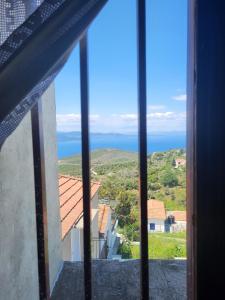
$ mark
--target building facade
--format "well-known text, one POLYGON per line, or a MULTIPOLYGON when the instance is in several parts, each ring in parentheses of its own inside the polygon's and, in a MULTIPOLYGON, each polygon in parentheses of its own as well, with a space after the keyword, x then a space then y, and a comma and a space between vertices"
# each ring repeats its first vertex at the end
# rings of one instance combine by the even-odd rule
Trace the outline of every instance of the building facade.
POLYGON ((150 200, 148 200, 148 231, 151 232, 164 232, 165 230, 165 225, 166 213, 165 209, 164 202, 158 200, 152 199, 150 200))
POLYGON ((186 215, 186 211, 167 211, 167 222, 169 225, 169 231, 172 232, 186 231, 187 224, 186 215))
MULTIPOLYGON (((62 233, 61 239, 62 237, 63 259, 65 261, 78 261, 83 260, 83 184, 81 179, 70 176, 59 175, 59 191, 60 213, 62 233)), ((98 220, 98 192, 100 184, 92 181, 91 188, 91 233, 93 241, 97 239, 99 241, 98 220)), ((93 247, 92 254, 93 258, 98 258, 99 247, 93 247)))

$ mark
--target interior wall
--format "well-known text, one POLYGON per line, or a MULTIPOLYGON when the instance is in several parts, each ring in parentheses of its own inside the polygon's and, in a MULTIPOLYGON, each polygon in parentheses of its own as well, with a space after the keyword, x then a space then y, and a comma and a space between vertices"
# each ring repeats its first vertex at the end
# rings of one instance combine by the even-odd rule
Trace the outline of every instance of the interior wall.
POLYGON ((62 253, 61 230, 61 225, 59 212, 60 210, 59 202, 58 179, 57 151, 56 130, 56 115, 55 98, 55 94, 54 83, 48 89, 42 96, 43 124, 44 147, 45 163, 46 189, 47 201, 48 223, 48 238, 49 260, 50 284, 50 290, 52 290, 59 271, 61 267, 62 261, 62 253))
POLYGON ((1 222, 0 231, 0 280, 1 284, 0 293, 0 299, 14 300, 19 299, 23 300, 38 299, 38 281, 36 227, 35 212, 34 184, 31 127, 31 118, 29 113, 16 130, 6 141, 2 147, 0 154, 0 224, 1 222))
MULTIPOLYGON (((34 182, 33 157, 31 127, 31 117, 29 112, 19 126, 3 145, 0 151, 0 256, 0 299, 15 300, 22 300, 39 299, 38 270, 36 229, 35 208, 34 182)), ((60 223, 59 212, 57 168, 56 135, 54 88, 52 85, 43 97, 44 144, 45 150, 46 175, 48 220, 48 236, 49 258, 50 286, 52 290, 62 264, 60 223)))

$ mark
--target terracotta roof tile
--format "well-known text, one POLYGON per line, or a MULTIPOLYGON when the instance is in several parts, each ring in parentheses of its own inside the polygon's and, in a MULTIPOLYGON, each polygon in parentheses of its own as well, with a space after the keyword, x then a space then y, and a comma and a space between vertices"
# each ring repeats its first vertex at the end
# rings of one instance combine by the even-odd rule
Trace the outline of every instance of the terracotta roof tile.
POLYGON ((67 177, 60 177, 59 180, 59 187, 71 179, 67 177))
POLYGON ((71 199, 71 197, 72 197, 76 194, 77 194, 81 191, 82 193, 82 183, 83 182, 79 181, 74 185, 72 186, 63 193, 60 193, 60 206, 64 205, 67 201, 71 199))
POLYGON ((65 182, 62 184, 60 184, 62 182, 60 182, 62 180, 59 180, 59 184, 61 185, 59 187, 59 194, 61 195, 65 193, 67 191, 73 186, 74 186, 80 182, 79 180, 75 179, 69 179, 69 180, 65 182))
POLYGON ((177 164, 181 165, 185 165, 186 163, 186 159, 181 158, 177 158, 175 161, 177 164))
POLYGON ((148 219, 152 218, 156 219, 165 220, 166 218, 166 213, 164 203, 163 201, 156 200, 154 199, 150 199, 152 200, 148 200, 148 219))
MULTIPOLYGON (((59 193, 60 209, 60 213, 62 232, 62 240, 66 236, 75 223, 76 224, 83 215, 83 199, 82 180, 77 178, 68 176, 60 175, 59 178, 59 193)), ((92 199, 100 187, 100 183, 96 182, 91 182, 91 199, 92 199)))
POLYGON ((107 224, 110 212, 111 209, 109 205, 103 204, 101 204, 97 207, 99 207, 98 224, 99 232, 101 234, 105 234, 107 229, 107 224))

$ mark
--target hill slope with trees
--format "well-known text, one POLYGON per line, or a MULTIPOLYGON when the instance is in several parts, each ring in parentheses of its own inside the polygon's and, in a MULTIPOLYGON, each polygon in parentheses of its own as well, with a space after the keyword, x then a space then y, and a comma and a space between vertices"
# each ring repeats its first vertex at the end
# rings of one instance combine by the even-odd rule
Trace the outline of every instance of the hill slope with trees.
MULTIPOLYGON (((138 188, 138 158, 137 153, 121 151, 116 149, 104 149, 91 152, 91 174, 92 180, 101 182, 101 187, 99 191, 99 201, 103 201, 110 204, 114 211, 114 215, 118 220, 118 232, 124 236, 126 242, 122 244, 119 253, 125 258, 139 258, 139 246, 134 244, 140 240, 139 223, 138 188)), ((176 167, 176 159, 180 158, 185 159, 186 155, 183 149, 170 150, 170 151, 154 153, 148 156, 148 194, 149 198, 160 200, 164 202, 166 210, 186 210, 186 175, 185 166, 176 167)), ((185 233, 181 233, 183 239, 177 239, 175 234, 159 233, 153 235, 149 234, 149 244, 151 245, 149 249, 149 257, 154 258, 163 258, 167 259, 175 257, 186 257, 186 248, 185 233)), ((66 175, 81 176, 81 155, 76 155, 59 161, 59 172, 66 175)))
MULTIPOLYGON (((137 201, 138 193, 138 158, 137 153, 122 151, 115 149, 102 149, 91 152, 91 172, 92 180, 99 181, 101 182, 101 187, 98 198, 107 200, 113 205, 121 201, 126 201, 128 198, 132 205, 137 201)), ((149 198, 153 198, 164 201, 167 210, 185 210, 186 200, 186 189, 185 166, 181 166, 175 169, 175 160, 178 158, 185 158, 186 155, 184 149, 177 149, 164 152, 157 152, 148 156, 148 188, 149 198)), ((59 172, 62 174, 81 177, 81 155, 76 155, 59 161, 59 172)))

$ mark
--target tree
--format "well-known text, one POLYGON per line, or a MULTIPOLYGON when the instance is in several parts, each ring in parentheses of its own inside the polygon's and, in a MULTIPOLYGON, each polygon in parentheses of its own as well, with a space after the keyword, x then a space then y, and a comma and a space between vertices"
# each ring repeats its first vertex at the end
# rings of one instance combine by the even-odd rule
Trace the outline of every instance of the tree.
POLYGON ((121 191, 118 196, 116 200, 118 201, 118 203, 115 208, 115 212, 117 216, 118 220, 118 223, 120 227, 124 227, 126 224, 130 224, 131 213, 131 209, 134 204, 134 199, 130 193, 126 191, 121 191))
POLYGON ((115 213, 118 219, 118 224, 122 229, 125 225, 129 225, 134 223, 138 219, 136 211, 137 199, 137 192, 135 191, 120 191, 116 199, 117 203, 116 207, 115 208, 115 213))
POLYGON ((174 158, 172 161, 172 166, 175 167, 176 165, 176 160, 174 158))
POLYGON ((167 170, 162 177, 161 181, 164 186, 169 187, 173 187, 178 185, 178 179, 176 175, 173 171, 169 170, 167 170))
POLYGON ((139 241, 140 239, 139 224, 137 220, 136 222, 128 225, 125 225, 123 232, 123 233, 127 240, 132 241, 139 241))

